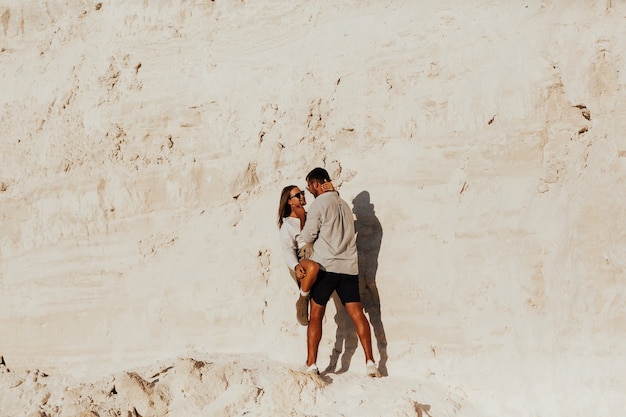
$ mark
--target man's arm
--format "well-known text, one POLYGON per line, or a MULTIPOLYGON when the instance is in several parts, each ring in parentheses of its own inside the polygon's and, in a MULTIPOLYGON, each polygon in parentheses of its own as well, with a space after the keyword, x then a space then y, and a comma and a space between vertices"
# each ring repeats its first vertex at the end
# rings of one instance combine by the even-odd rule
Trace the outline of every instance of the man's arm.
POLYGON ((319 209, 319 205, 314 202, 311 207, 307 215, 307 218, 304 227, 301 232, 301 236, 306 244, 315 242, 319 234, 320 229, 321 225, 321 214, 319 209))

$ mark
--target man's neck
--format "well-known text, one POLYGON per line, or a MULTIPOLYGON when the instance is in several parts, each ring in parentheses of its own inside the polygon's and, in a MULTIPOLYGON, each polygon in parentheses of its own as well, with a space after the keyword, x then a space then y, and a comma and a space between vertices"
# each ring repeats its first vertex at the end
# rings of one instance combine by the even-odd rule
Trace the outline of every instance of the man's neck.
POLYGON ((318 197, 326 193, 336 192, 336 190, 328 190, 326 191, 320 188, 318 195, 318 197))

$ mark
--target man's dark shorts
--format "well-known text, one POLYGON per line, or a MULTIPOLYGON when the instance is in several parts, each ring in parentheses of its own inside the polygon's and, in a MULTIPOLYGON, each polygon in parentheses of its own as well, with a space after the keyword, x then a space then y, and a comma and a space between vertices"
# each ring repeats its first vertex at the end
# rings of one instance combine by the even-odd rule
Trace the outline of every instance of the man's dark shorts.
POLYGON ((332 295, 333 291, 336 291, 343 305, 352 302, 360 302, 360 298, 358 280, 358 275, 353 275, 329 272, 320 269, 316 280, 311 289, 310 294, 311 298, 318 304, 325 306, 332 295))

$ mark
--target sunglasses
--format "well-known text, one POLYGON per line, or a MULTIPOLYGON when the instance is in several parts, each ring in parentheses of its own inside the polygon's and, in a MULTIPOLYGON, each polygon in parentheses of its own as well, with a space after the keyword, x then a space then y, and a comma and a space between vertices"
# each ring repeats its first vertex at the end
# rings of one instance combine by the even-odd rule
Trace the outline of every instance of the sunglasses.
POLYGON ((304 192, 302 191, 300 192, 299 192, 289 197, 289 199, 296 198, 304 197, 304 192))

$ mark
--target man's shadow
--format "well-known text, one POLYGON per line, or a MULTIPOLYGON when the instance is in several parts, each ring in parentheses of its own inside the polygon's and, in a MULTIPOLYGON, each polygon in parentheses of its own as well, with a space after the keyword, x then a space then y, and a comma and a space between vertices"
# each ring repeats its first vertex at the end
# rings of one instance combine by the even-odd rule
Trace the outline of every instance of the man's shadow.
MULTIPOLYGON (((374 205, 370 203, 370 193, 362 190, 353 200, 353 212, 356 218, 355 225, 359 272, 359 287, 362 304, 372 326, 379 356, 378 366, 382 376, 388 376, 386 365, 388 357, 387 352, 387 342, 384 327, 382 321, 380 299, 376 283, 376 277, 378 266, 378 260, 383 234, 382 226, 375 214, 374 205)), ((330 358, 330 362, 325 372, 345 373, 349 368, 351 360, 358 346, 358 338, 353 323, 337 296, 334 292, 332 297, 337 312, 334 318, 337 325, 336 341, 330 358), (340 369, 336 368, 341 356, 340 369)))

